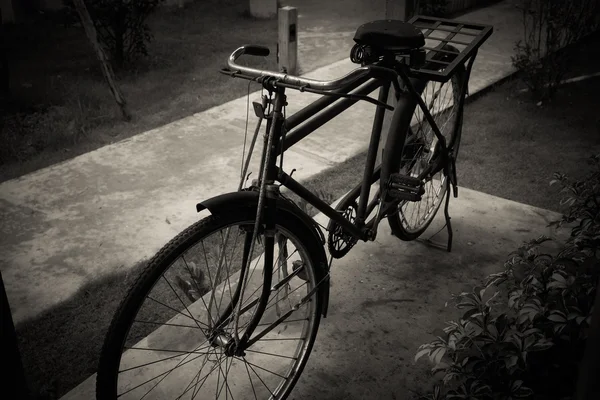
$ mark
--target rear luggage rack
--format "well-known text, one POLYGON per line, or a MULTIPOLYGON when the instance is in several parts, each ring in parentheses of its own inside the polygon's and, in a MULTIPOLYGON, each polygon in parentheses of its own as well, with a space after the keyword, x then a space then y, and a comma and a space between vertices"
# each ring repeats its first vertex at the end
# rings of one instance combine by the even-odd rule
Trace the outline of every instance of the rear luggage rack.
POLYGON ((422 49, 427 51, 425 65, 419 69, 411 68, 409 76, 413 77, 446 83, 452 76, 457 66, 464 64, 468 59, 476 55, 478 49, 492 33, 493 27, 488 25, 484 25, 419 15, 412 18, 407 22, 421 29, 425 37, 426 44, 422 49), (447 43, 458 49, 459 53, 452 52, 442 49, 447 43))

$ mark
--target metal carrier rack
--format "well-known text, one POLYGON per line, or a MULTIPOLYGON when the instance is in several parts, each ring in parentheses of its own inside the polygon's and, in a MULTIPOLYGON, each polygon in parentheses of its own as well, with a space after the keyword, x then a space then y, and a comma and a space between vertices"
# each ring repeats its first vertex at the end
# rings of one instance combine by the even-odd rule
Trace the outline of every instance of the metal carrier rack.
POLYGON ((479 48, 488 38, 492 34, 493 28, 492 26, 418 15, 410 19, 409 23, 422 30, 426 43, 422 49, 427 51, 424 66, 418 69, 411 67, 409 75, 413 77, 440 82, 447 82, 452 76, 457 66, 465 63, 471 58, 475 57, 479 48), (442 49, 447 43, 461 51, 458 53, 442 49))

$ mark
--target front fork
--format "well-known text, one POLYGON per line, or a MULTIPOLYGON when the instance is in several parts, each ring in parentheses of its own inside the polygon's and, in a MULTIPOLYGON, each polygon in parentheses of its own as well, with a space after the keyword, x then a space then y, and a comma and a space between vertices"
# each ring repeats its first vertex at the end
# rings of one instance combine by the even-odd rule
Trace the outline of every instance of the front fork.
POLYGON ((273 110, 270 116, 267 133, 264 137, 264 149, 261 164, 262 168, 260 172, 258 183, 259 197, 256 218, 250 244, 249 256, 244 258, 238 285, 240 287, 239 296, 235 301, 235 311, 233 309, 235 353, 242 354, 249 342, 251 336, 257 327, 268 304, 272 282, 276 227, 276 203, 278 187, 275 183, 276 173, 276 161, 275 156, 277 147, 281 139, 282 125, 284 121, 283 110, 286 104, 285 88, 274 87, 275 96, 272 102, 273 110), (248 281, 250 263, 259 232, 264 232, 264 253, 263 288, 255 311, 242 336, 239 338, 239 323, 240 315, 243 314, 242 305, 248 281))

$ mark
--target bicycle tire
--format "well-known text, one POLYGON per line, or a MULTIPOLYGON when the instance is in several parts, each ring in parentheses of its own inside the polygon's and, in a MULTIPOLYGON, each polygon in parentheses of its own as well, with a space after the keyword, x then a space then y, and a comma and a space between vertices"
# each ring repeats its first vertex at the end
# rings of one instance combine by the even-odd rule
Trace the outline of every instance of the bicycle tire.
MULTIPOLYGON (((410 204, 420 204, 423 200, 419 202, 404 202, 399 205, 399 210, 387 214, 387 219, 393 235, 404 241, 409 241, 414 240, 421 236, 430 225, 437 213, 446 193, 447 187, 443 182, 440 185, 440 191, 436 196, 436 200, 432 207, 421 223, 417 226, 412 228, 407 226, 405 211, 400 207, 410 204)), ((417 141, 410 135, 413 134, 411 126, 412 122, 406 128, 402 128, 398 139, 401 143, 402 153, 401 157, 393 158, 392 163, 389 167, 390 171, 400 172, 405 165, 403 162, 408 158, 409 146, 406 144, 417 141)), ((444 84, 452 85, 454 104, 458 105, 462 88, 465 83, 466 70, 463 64, 457 67, 455 72, 449 81, 444 84)), ((448 145, 454 136, 454 154, 456 159, 460 142, 462 127, 462 121, 457 130, 451 129, 450 136, 445 138, 448 145)), ((414 120, 416 114, 421 113, 422 115, 422 110, 417 106, 413 109, 400 111, 411 113, 412 117, 410 121, 414 120)), ((420 93, 422 97, 431 81, 427 81, 423 86, 423 91, 420 93)), ((446 44, 445 49, 458 52, 458 50, 446 44)), ((412 167, 406 169, 410 170, 402 173, 412 172, 412 167)), ((433 82, 434 85, 440 82, 433 82)), ((425 120, 425 124, 429 125, 425 120)))
MULTIPOLYGON (((96 385, 97 400, 112 400, 117 398, 119 371, 125 344, 131 328, 146 299, 146 295, 150 293, 167 271, 180 256, 191 250, 192 246, 204 238, 233 225, 239 224, 240 230, 254 228, 254 217, 252 212, 241 211, 237 209, 217 215, 211 215, 192 225, 169 242, 153 257, 134 283, 121 303, 112 321, 104 342, 100 357, 96 385)), ((318 329, 323 305, 317 290, 312 290, 312 297, 306 302, 309 306, 308 327, 302 328, 306 333, 306 341, 297 347, 301 353, 288 370, 290 374, 284 383, 279 384, 270 398, 284 399, 289 395, 299 378, 312 350, 318 329)), ((287 235, 284 239, 296 241, 294 245, 304 247, 298 250, 303 258, 304 273, 293 278, 308 282, 315 279, 317 264, 325 260, 316 260, 322 252, 322 248, 307 228, 299 225, 285 213, 277 211, 276 219, 278 232, 282 232, 287 235)), ((254 399, 256 395, 255 386, 249 371, 251 391, 248 395, 254 399), (252 390, 255 396, 251 396, 252 390)), ((207 349, 205 359, 211 361, 209 353, 213 350, 207 349)), ((204 399, 212 398, 203 393, 198 397, 204 399)), ((230 387, 228 383, 223 396, 226 397, 230 387)), ((235 259, 235 244, 230 259, 235 259)), ((220 282, 222 292, 226 291, 225 284, 220 282)), ((210 293, 211 299, 216 290, 214 287, 210 293)), ((243 363, 248 371, 248 365, 245 359, 243 363)), ((167 398, 163 392, 158 398, 167 398)), ((272 296, 279 295, 281 288, 272 296)), ((218 279, 215 273, 215 288, 218 279)), ((219 399, 220 392, 214 396, 219 399)), ((268 357, 260 354, 256 357, 268 357)), ((232 357, 230 369, 234 362, 232 357)), ((260 378, 255 369, 254 373, 260 378)), ((175 326, 168 326, 169 330, 175 326)), ((222 371, 221 365, 218 370, 222 371)))

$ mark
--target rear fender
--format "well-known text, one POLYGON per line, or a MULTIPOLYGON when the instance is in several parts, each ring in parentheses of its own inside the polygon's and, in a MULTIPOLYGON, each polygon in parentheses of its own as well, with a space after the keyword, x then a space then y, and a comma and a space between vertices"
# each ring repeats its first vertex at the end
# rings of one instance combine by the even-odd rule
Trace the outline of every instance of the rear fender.
MULTIPOLYGON (((294 225, 306 229, 315 240, 315 247, 319 249, 319 253, 316 255, 317 267, 315 272, 318 283, 327 277, 328 269, 327 260, 324 248, 325 239, 323 234, 314 220, 304 213, 292 202, 279 196, 276 201, 276 205, 278 212, 283 213, 292 221, 294 221, 294 225)), ((259 193, 255 191, 239 191, 224 194, 201 201, 196 206, 197 213, 207 209, 214 215, 230 212, 233 209, 237 210, 244 209, 250 212, 255 212, 258 206, 259 193)), ((321 285, 319 292, 323 306, 323 316, 326 317, 328 307, 329 293, 329 277, 321 285)))

